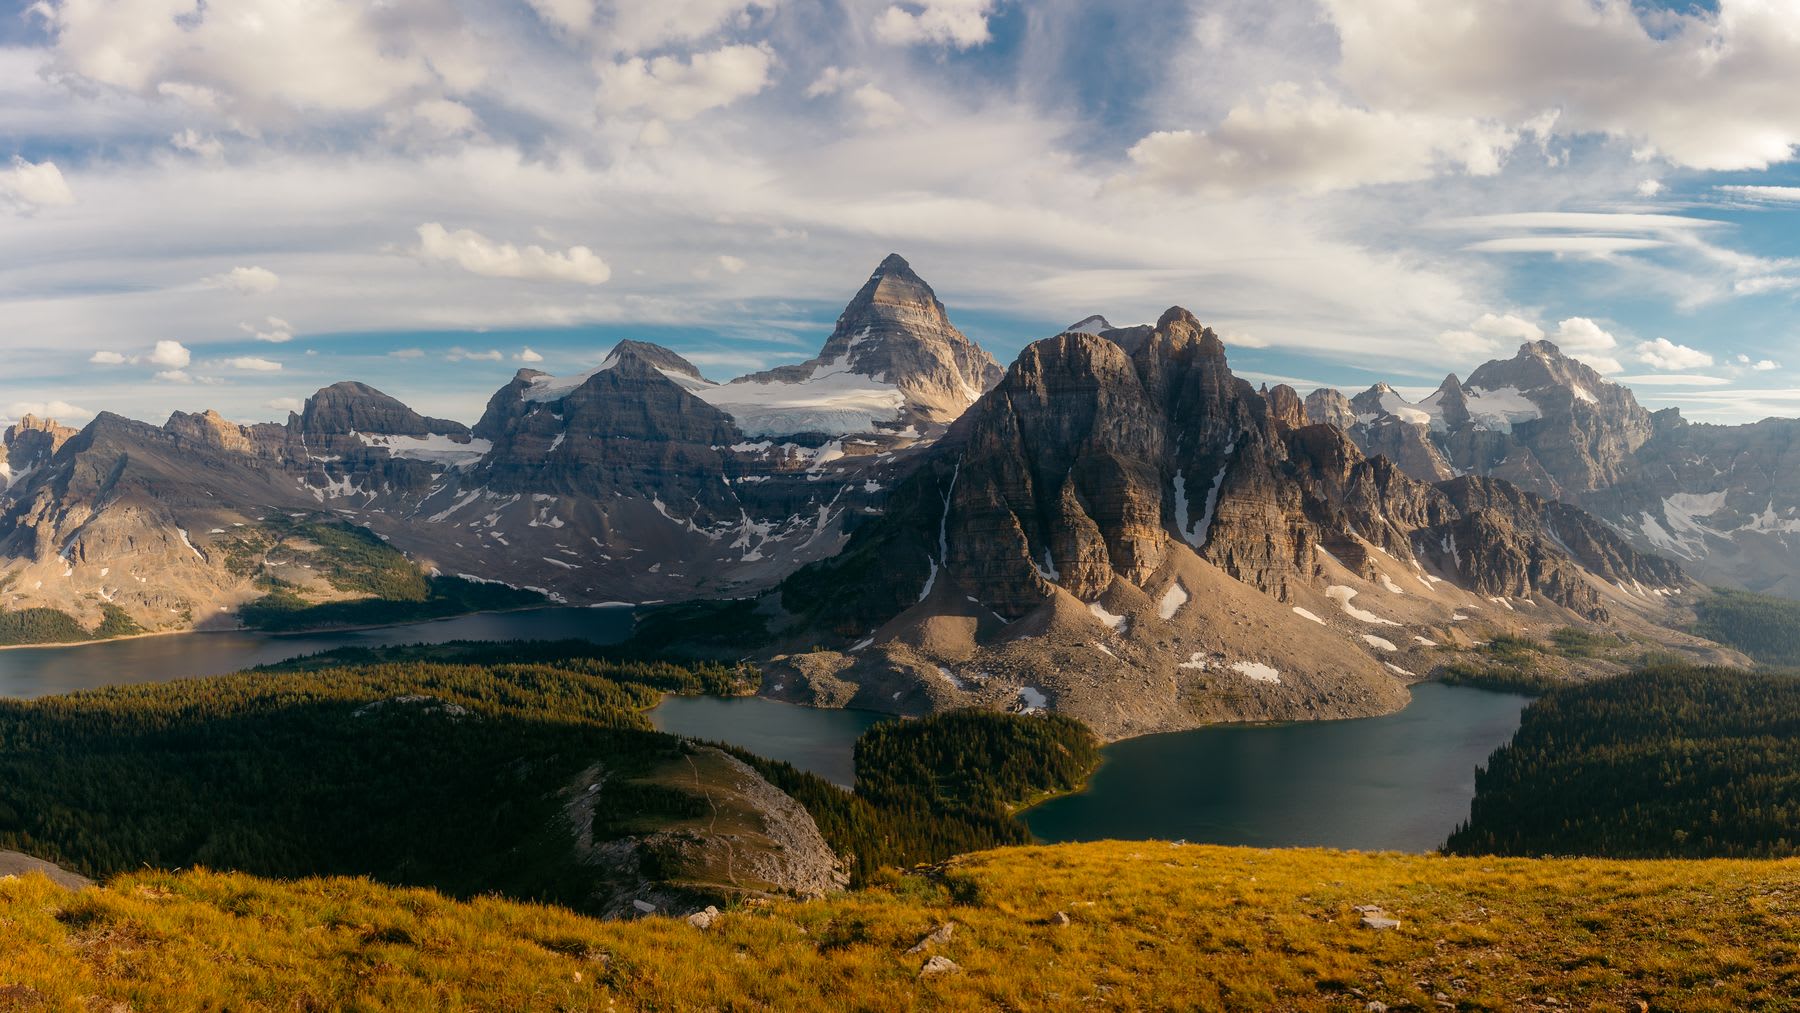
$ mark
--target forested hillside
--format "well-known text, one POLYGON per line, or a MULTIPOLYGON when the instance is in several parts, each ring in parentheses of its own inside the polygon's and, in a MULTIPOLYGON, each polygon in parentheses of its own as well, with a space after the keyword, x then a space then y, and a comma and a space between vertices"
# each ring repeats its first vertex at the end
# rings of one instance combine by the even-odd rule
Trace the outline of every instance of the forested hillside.
MULTIPOLYGON (((732 667, 586 658, 594 644, 449 644, 424 647, 345 651, 238 676, 114 688, 32 701, 0 701, 0 846, 48 858, 97 877, 137 868, 204 865, 272 876, 361 875, 463 895, 492 891, 584 907, 617 884, 608 870, 577 862, 564 816, 571 785, 603 770, 605 787, 589 820, 595 842, 641 836, 692 818, 709 804, 704 791, 667 775, 689 746, 651 728, 643 712, 665 693, 742 693, 751 675, 732 667)), ((1030 839, 1006 807, 1013 801, 1077 786, 1097 757, 1093 736, 1075 721, 969 712, 879 729, 858 766, 870 790, 854 795, 792 767, 732 751, 810 811, 824 839, 862 882, 882 869, 1030 839)), ((653 878, 692 879, 694 873, 652 856, 653 878)))
POLYGON ((1550 693, 1528 707, 1512 742, 1498 750, 1477 777, 1470 821, 1452 834, 1446 846, 1452 853, 1634 857, 1790 856, 1800 854, 1800 680, 1782 673, 1665 667, 1550 693))
POLYGON ((1699 635, 1736 648, 1769 665, 1800 667, 1800 600, 1723 589, 1696 604, 1700 620, 1695 632, 1699 635))

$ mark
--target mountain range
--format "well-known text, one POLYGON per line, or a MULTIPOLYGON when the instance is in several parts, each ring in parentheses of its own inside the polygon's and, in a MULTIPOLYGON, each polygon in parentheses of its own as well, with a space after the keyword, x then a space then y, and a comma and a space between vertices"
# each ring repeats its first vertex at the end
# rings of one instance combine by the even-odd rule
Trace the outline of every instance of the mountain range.
POLYGON ((1736 654, 1679 632, 1707 583, 1800 593, 1787 535, 1800 530, 1800 494, 1787 459, 1796 421, 1705 427, 1641 408, 1630 392, 1540 341, 1412 403, 1385 384, 1360 394, 1254 387, 1231 372, 1223 342, 1188 311, 1173 307, 1154 324, 1118 329, 1097 315, 1030 346, 1006 369, 953 325, 942 303, 902 257, 888 256, 855 295, 814 359, 717 384, 667 348, 625 340, 590 371, 566 378, 523 369, 493 396, 475 425, 425 417, 379 391, 350 381, 320 390, 283 424, 237 425, 212 412, 174 414, 160 427, 104 412, 79 432, 29 417, 6 431, 0 461, 0 610, 55 609, 92 628, 117 611, 147 631, 234 626, 242 608, 276 591, 308 601, 354 600, 316 540, 294 532, 295 519, 362 527, 431 575, 516 586, 568 603, 735 600, 751 617, 769 695, 914 713, 962 705, 1070 711, 1110 738, 1226 718, 1285 719, 1379 713, 1402 705, 1406 686, 1497 636, 1595 630, 1617 650, 1558 662, 1574 675, 1623 669, 1622 652, 1658 649, 1731 663, 1736 654))

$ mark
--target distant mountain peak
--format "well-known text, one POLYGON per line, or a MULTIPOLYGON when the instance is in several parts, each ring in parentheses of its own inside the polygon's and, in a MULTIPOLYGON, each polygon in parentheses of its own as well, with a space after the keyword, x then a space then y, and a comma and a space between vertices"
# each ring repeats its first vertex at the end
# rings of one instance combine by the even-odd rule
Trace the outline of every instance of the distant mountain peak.
POLYGON ((1095 314, 1087 317, 1065 328, 1064 333, 1083 333, 1099 335, 1116 328, 1102 315, 1095 314))
MULTIPOLYGON (((804 363, 784 366, 743 377, 726 386, 736 388, 743 384, 843 386, 848 376, 867 377, 875 386, 865 385, 863 401, 884 399, 883 390, 891 391, 896 405, 894 423, 944 426, 956 418, 1000 379, 1003 370, 993 357, 956 328, 929 284, 917 275, 903 257, 891 253, 846 306, 818 356, 804 363)), ((754 409, 752 405, 732 411, 734 415, 754 409)), ((760 429, 753 420, 745 430, 760 429)))

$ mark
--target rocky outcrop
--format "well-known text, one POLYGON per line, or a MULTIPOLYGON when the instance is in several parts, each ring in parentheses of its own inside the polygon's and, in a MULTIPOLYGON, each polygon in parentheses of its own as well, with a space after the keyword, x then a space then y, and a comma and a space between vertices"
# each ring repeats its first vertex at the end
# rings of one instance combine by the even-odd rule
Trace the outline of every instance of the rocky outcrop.
POLYGON ((632 918, 652 914, 685 915, 755 898, 815 899, 844 889, 849 881, 842 859, 828 846, 809 811, 742 761, 717 748, 682 743, 679 754, 645 774, 629 775, 596 765, 587 769, 566 789, 562 820, 577 861, 597 875, 591 905, 607 918, 632 918), (663 789, 693 797, 705 814, 701 819, 671 814, 652 819, 636 814, 627 818, 611 809, 614 793, 627 797, 636 778, 647 777, 663 789), (661 824, 657 827, 624 834, 598 833, 601 823, 661 824))
POLYGON ((0 493, 20 481, 47 462, 61 446, 79 431, 63 426, 50 419, 41 419, 29 414, 7 427, 0 437, 0 493))

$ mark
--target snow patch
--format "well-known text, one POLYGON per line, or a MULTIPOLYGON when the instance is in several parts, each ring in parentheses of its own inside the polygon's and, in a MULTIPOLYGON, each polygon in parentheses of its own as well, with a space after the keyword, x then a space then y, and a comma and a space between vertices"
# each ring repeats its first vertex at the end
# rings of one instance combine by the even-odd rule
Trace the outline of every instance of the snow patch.
POLYGON ((1159 604, 1159 617, 1165 621, 1172 619, 1177 613, 1189 600, 1189 594, 1180 582, 1176 580, 1161 597, 1159 604))
POLYGON ((1325 620, 1324 620, 1316 614, 1305 608, 1296 606, 1292 610, 1296 615, 1320 625, 1327 625, 1325 620))
POLYGON ((1116 633, 1123 634, 1128 630, 1128 617, 1112 613, 1096 602, 1088 605, 1089 610, 1097 619, 1116 633))
POLYGON ((1026 686, 1018 688, 1018 699, 1022 705, 1021 713, 1036 713, 1045 710, 1048 706, 1048 699, 1042 691, 1035 687, 1026 686))
POLYGON ((1326 590, 1326 596, 1336 602, 1345 613, 1355 619, 1372 624, 1399 627, 1401 624, 1354 606, 1352 602, 1359 592, 1352 588, 1341 585, 1333 585, 1326 590))
POLYGON ((1281 683, 1280 674, 1276 668, 1261 662, 1242 661, 1231 664, 1230 669, 1257 682, 1277 684, 1281 683))
POLYGON ((352 432, 365 446, 387 450, 389 457, 424 461, 459 468, 478 463, 492 448, 492 441, 472 439, 467 443, 459 443, 447 435, 435 434, 424 436, 378 435, 352 432))
POLYGON ((1363 641, 1373 648, 1388 652, 1394 652, 1398 651, 1397 645, 1387 639, 1365 633, 1362 637, 1363 641))

